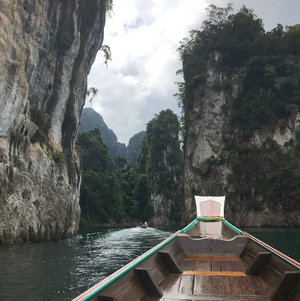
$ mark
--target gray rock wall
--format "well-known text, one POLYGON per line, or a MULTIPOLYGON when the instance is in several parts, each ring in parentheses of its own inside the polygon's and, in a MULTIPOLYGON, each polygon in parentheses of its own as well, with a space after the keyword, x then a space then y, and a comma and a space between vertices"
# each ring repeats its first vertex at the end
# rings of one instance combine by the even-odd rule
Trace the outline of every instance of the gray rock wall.
POLYGON ((0 4, 0 109, 0 243, 10 243, 28 241, 54 240, 72 236, 76 233, 80 216, 79 197, 80 176, 79 163, 75 150, 75 140, 86 91, 87 75, 98 51, 102 44, 105 19, 105 1, 101 0, 82 1, 78 0, 2 0, 0 4))
POLYGON ((213 91, 208 87, 216 80, 222 80, 223 75, 211 69, 207 71, 207 82, 205 86, 200 86, 195 90, 191 108, 185 112, 188 125, 188 134, 186 138, 185 155, 185 181, 184 189, 185 191, 185 206, 186 210, 185 217, 187 222, 196 210, 194 202, 194 195, 222 195, 224 192, 224 187, 225 181, 223 168, 216 168, 211 174, 208 164, 212 161, 218 161, 223 148, 223 138, 222 134, 225 123, 225 117, 223 113, 222 108, 226 101, 226 94, 222 91, 213 91))
POLYGON ((296 177, 292 172, 297 172, 296 165, 294 171, 291 167, 293 161, 298 164, 297 157, 299 144, 300 118, 300 112, 295 112, 288 118, 274 122, 272 127, 266 126, 255 132, 247 142, 241 140, 241 132, 239 128, 230 129, 229 122, 231 115, 231 101, 241 88, 235 82, 235 78, 230 78, 234 88, 229 92, 212 90, 212 85, 215 80, 220 81, 224 80, 224 75, 210 67, 207 72, 207 80, 205 85, 198 85, 195 89, 189 107, 185 112, 187 131, 185 151, 184 185, 185 201, 185 211, 184 216, 185 222, 190 221, 196 210, 194 202, 194 195, 226 195, 225 215, 228 220, 241 227, 262 227, 266 226, 277 227, 300 227, 300 218, 299 201, 290 195, 298 193, 297 183, 288 184, 289 181, 293 182, 296 177), (278 169, 283 176, 279 178, 278 169), (284 196, 287 188, 289 195, 284 196), (281 162, 287 162, 284 166, 281 162))

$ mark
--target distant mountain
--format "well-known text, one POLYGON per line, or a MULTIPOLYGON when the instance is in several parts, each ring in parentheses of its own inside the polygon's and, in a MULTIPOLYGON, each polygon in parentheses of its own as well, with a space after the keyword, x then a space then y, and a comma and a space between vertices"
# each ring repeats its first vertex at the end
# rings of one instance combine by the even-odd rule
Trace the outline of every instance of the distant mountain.
POLYGON ((129 162, 136 163, 138 158, 143 139, 145 136, 145 131, 142 131, 134 135, 129 141, 128 147, 123 143, 118 142, 118 139, 116 135, 106 124, 102 116, 92 108, 84 108, 81 116, 81 120, 79 132, 82 133, 94 130, 95 128, 100 130, 102 141, 103 139, 104 144, 108 147, 108 151, 111 157, 114 159, 118 157, 122 157, 128 160, 129 162))
POLYGON ((81 133, 90 131, 95 129, 95 128, 100 130, 101 136, 103 141, 106 145, 108 147, 108 151, 112 158, 114 159, 118 157, 122 157, 127 159, 127 149, 126 144, 118 142, 117 136, 115 134, 106 124, 103 119, 101 115, 91 108, 84 108, 81 117, 81 122, 79 132, 81 133))
POLYGON ((145 138, 146 133, 145 131, 141 131, 130 138, 129 143, 127 149, 127 159, 129 162, 136 163, 139 156, 140 151, 142 146, 143 139, 145 138))

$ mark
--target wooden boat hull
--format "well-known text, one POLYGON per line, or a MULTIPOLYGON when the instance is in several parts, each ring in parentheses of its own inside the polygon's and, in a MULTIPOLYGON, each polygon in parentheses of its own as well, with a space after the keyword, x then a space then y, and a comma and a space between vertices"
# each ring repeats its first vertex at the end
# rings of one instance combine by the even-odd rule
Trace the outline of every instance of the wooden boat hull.
POLYGON ((84 301, 91 300, 106 301, 163 300, 168 301, 183 300, 187 301, 198 300, 265 300, 300 301, 300 264, 273 248, 235 227, 225 220, 207 221, 197 219, 184 229, 175 233, 161 243, 99 283, 78 297, 73 301, 84 301))

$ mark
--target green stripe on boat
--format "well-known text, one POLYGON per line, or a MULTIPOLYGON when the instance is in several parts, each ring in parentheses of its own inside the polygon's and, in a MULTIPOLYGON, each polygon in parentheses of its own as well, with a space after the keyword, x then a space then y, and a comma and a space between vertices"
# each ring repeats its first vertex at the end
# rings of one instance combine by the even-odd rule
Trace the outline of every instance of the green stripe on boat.
POLYGON ((198 221, 209 222, 214 222, 223 221, 225 220, 224 217, 210 217, 204 216, 200 216, 196 218, 198 221))
POLYGON ((227 226, 234 231, 239 234, 243 234, 243 231, 236 227, 226 220, 224 220, 223 223, 227 226))
POLYGON ((193 220, 193 221, 180 231, 180 233, 184 233, 188 231, 195 226, 198 222, 197 218, 193 220))

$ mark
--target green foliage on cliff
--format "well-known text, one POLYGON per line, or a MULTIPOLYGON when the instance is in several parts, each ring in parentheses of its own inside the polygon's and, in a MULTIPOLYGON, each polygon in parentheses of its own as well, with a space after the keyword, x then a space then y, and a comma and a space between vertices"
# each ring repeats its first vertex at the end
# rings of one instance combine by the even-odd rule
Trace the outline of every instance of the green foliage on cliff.
POLYGON ((32 107, 30 111, 30 116, 31 120, 37 127, 35 134, 31 137, 31 142, 34 143, 38 142, 41 144, 46 145, 48 142, 48 131, 50 124, 50 120, 48 114, 45 113, 41 110, 35 107, 32 107))
POLYGON ((58 151, 54 151, 52 154, 52 156, 55 162, 60 166, 62 166, 66 164, 66 160, 64 152, 58 151))
MULTIPOLYGON (((208 8, 209 17, 203 24, 201 29, 192 31, 189 38, 182 41, 179 51, 183 66, 184 83, 179 83, 178 95, 184 114, 184 135, 191 138, 195 121, 190 119, 191 114, 197 101, 215 93, 224 93, 225 104, 222 109, 224 117, 223 139, 224 145, 220 158, 224 161, 223 168, 229 168, 230 172, 223 190, 238 204, 247 204, 248 208, 259 211, 268 208, 284 209, 291 208, 299 208, 300 191, 297 185, 300 179, 300 161, 298 151, 300 140, 298 135, 292 139, 284 146, 280 146, 273 140, 273 136, 279 131, 283 132, 295 123, 296 116, 299 111, 300 101, 300 25, 291 26, 284 29, 280 24, 268 33, 264 30, 262 20, 255 15, 253 11, 245 7, 235 14, 230 14, 231 7, 220 8, 213 5, 208 8), (254 142, 257 136, 262 140, 259 144, 254 142)), ((239 210, 239 206, 234 207, 239 210)))
POLYGON ((134 210, 134 215, 140 219, 146 221, 150 219, 153 215, 153 209, 150 203, 150 191, 149 180, 147 174, 138 174, 135 185, 134 190, 134 199, 136 200, 134 210))
POLYGON ((82 133, 78 139, 78 150, 81 158, 82 174, 82 179, 80 203, 82 211, 83 220, 98 223, 104 223, 112 221, 120 221, 122 214, 122 204, 121 191, 118 178, 112 161, 108 154, 107 147, 103 144, 99 130, 95 130, 90 132, 82 133))
POLYGON ((300 189, 298 184, 300 180, 300 154, 299 149, 300 141, 293 142, 283 150, 278 144, 271 139, 267 139, 260 147, 246 143, 237 145, 232 150, 228 155, 226 163, 231 166, 232 171, 227 180, 231 188, 228 194, 229 198, 233 198, 240 197, 239 202, 233 209, 239 210, 239 205, 243 204, 249 209, 256 211, 262 211, 266 208, 278 210, 285 212, 291 208, 294 210, 300 209, 299 203, 300 193, 300 189))
POLYGON ((137 164, 129 164, 125 158, 118 157, 113 161, 108 152, 107 146, 102 142, 100 131, 96 129, 92 131, 81 133, 78 139, 78 150, 81 158, 82 176, 80 203, 82 211, 82 226, 121 222, 142 221, 148 220, 151 216, 152 212, 149 202, 149 188, 147 175, 139 172, 137 164))
POLYGON ((170 110, 165 110, 155 117, 148 123, 146 132, 148 153, 147 162, 147 172, 152 180, 152 184, 157 188, 157 193, 167 195, 172 193, 177 190, 178 182, 182 174, 182 154, 179 143, 179 126, 178 117, 170 110))
POLYGON ((270 32, 264 32, 263 23, 252 11, 244 7, 236 14, 228 15, 230 5, 225 9, 209 6, 210 18, 204 22, 201 30, 193 30, 189 39, 185 39, 181 44, 179 50, 183 65, 185 84, 179 88, 179 93, 185 109, 192 105, 193 93, 196 87, 208 85, 208 69, 213 69, 222 74, 222 78, 211 84, 211 88, 221 91, 230 92, 234 84, 238 84, 240 88, 237 96, 232 98, 231 117, 232 126, 241 128, 245 138, 250 138, 254 132, 267 125, 271 125, 280 119, 289 117, 300 106, 300 91, 299 87, 300 77, 300 52, 299 48, 300 32, 300 25, 288 27, 285 32, 280 24, 270 32))
POLYGON ((152 217, 159 218, 163 216, 167 217, 172 223, 180 220, 182 199, 182 171, 183 167, 182 154, 179 145, 179 122, 177 116, 170 110, 165 110, 156 115, 147 125, 146 134, 143 133, 144 139, 141 148, 139 157, 136 164, 131 164, 121 171, 123 198, 123 202, 126 215, 141 221, 150 220, 152 217), (157 208, 155 198, 161 198, 164 208, 157 208))
POLYGON ((162 111, 151 120, 147 125, 146 134, 146 138, 144 142, 142 154, 140 158, 140 166, 144 168, 149 178, 149 184, 151 188, 152 197, 161 196, 166 204, 171 204, 171 209, 168 216, 171 221, 178 221, 180 217, 181 206, 182 202, 182 184, 183 164, 182 151, 180 150, 179 137, 179 129, 180 127, 178 118, 171 110, 167 109, 167 110, 162 111))
POLYGON ((81 133, 78 140, 78 150, 81 158, 82 174, 82 181, 80 202, 82 210, 82 222, 89 224, 97 224, 122 221, 127 222, 134 221, 139 222, 148 221, 154 216, 153 195, 159 194, 170 208, 159 208, 160 214, 165 215, 173 222, 180 219, 182 195, 182 156, 179 146, 179 123, 176 115, 170 109, 162 112, 150 121, 147 126, 147 130, 141 149, 140 155, 137 163, 129 163, 125 158, 119 157, 114 161, 110 158, 107 148, 102 141, 99 130, 81 133))

